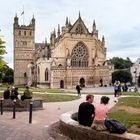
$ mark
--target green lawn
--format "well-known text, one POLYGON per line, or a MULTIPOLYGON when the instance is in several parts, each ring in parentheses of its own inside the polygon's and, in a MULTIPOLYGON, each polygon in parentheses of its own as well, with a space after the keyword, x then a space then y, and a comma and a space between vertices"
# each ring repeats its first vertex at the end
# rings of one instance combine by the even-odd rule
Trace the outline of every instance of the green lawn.
POLYGON ((137 112, 132 112, 132 110, 126 111, 125 109, 121 109, 121 108, 122 105, 127 107, 134 107, 130 109, 140 109, 140 97, 123 97, 125 98, 120 98, 118 104, 117 102, 116 108, 119 107, 120 107, 120 109, 118 110, 111 110, 113 111, 109 112, 108 117, 111 118, 116 119, 122 122, 127 127, 128 131, 129 132, 133 133, 138 134, 140 135, 140 110, 137 112), (133 126, 136 125, 137 127, 136 129, 132 129, 132 125, 133 126))
POLYGON ((123 105, 132 107, 136 108, 140 108, 140 97, 123 97, 125 98, 120 98, 119 101, 119 105, 123 105))
POLYGON ((66 95, 62 94, 64 95, 60 94, 34 94, 33 97, 36 98, 42 98, 44 102, 61 102, 75 100, 80 98, 78 96, 70 95, 66 95))

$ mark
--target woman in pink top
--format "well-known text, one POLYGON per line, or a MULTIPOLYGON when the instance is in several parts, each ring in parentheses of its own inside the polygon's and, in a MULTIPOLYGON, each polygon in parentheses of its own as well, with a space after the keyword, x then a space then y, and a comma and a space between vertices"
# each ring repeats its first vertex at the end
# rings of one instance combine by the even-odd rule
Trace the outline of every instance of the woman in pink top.
POLYGON ((109 110, 107 105, 109 101, 109 97, 103 96, 101 98, 101 103, 95 107, 95 117, 93 123, 91 127, 97 130, 101 131, 106 130, 106 128, 104 124, 104 122, 107 116, 108 110, 109 110))

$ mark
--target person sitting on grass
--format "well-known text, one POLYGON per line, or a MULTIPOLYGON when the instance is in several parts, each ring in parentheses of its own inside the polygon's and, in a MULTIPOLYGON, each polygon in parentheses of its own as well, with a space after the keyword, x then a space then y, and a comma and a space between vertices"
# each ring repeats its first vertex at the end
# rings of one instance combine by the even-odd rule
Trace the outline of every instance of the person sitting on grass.
POLYGON ((30 91, 28 86, 26 86, 26 88, 24 92, 24 95, 22 96, 21 97, 22 102, 24 99, 32 99, 32 95, 33 95, 32 91, 30 91))

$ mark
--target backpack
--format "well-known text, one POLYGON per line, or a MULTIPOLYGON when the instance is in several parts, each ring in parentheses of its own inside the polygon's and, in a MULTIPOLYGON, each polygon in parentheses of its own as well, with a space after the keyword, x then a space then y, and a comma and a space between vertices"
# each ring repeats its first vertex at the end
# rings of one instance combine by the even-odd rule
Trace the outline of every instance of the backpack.
POLYGON ((107 127, 107 131, 108 129, 110 133, 113 133, 122 134, 126 131, 126 127, 120 122, 117 120, 111 119, 113 120, 105 120, 105 126, 107 127))

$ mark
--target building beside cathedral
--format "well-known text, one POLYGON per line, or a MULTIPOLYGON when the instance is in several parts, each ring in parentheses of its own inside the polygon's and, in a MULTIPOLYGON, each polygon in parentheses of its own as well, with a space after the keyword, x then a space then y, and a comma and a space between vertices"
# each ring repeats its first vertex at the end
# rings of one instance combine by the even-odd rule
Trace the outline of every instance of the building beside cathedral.
POLYGON ((103 83, 103 85, 109 85, 112 80, 112 73, 114 69, 113 65, 106 59, 106 54, 107 50, 105 46, 105 40, 104 35, 100 41, 98 35, 98 31, 96 28, 95 20, 92 27, 92 31, 90 33, 79 13, 79 16, 75 23, 71 24, 67 17, 66 19, 65 26, 61 27, 58 25, 57 33, 55 30, 51 33, 50 40, 49 44, 45 38, 45 43, 35 43, 35 18, 33 17, 29 25, 19 25, 17 15, 15 16, 14 21, 13 27, 14 45, 14 81, 15 85, 20 85, 27 84, 40 87, 51 88, 74 88, 79 83, 83 87, 93 87, 100 84, 101 80, 103 83))

